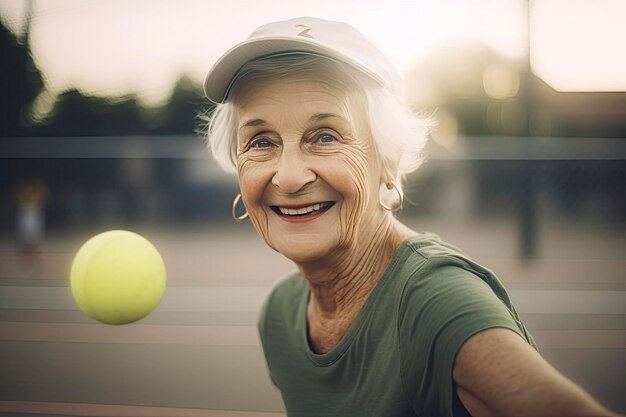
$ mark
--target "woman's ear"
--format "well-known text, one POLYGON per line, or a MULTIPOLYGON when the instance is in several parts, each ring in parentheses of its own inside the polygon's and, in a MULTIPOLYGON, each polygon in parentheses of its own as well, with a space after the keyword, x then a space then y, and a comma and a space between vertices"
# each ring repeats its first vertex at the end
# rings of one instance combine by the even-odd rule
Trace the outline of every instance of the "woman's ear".
POLYGON ((382 160, 381 175, 381 183, 386 184, 395 183, 397 180, 399 165, 399 160, 391 158, 385 158, 382 160))
POLYGON ((404 196, 403 197, 402 188, 398 176, 399 164, 398 160, 394 159, 385 158, 382 164, 383 166, 381 170, 381 183, 379 187, 379 202, 382 208, 392 213, 396 213, 402 209, 404 196))

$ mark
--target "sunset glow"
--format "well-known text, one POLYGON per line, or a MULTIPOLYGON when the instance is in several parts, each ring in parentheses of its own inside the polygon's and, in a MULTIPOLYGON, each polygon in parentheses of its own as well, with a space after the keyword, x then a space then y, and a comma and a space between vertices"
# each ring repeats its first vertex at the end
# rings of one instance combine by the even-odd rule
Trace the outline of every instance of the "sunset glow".
MULTIPOLYGON (((526 2, 522 0, 390 1, 341 1, 321 0, 312 5, 306 2, 263 1, 263 7, 245 0, 221 1, 188 0, 184 1, 150 0, 108 1, 71 0, 35 1, 31 38, 34 55, 46 78, 47 86, 52 95, 73 86, 97 95, 119 95, 134 91, 144 103, 157 103, 167 98, 174 81, 184 72, 200 83, 213 62, 230 46, 245 39, 252 30, 263 23, 305 15, 346 21, 370 37, 404 74, 439 48, 466 43, 483 43, 508 59, 525 60, 527 48, 526 2)), ((626 2, 617 0, 583 1, 531 1, 531 61, 534 72, 558 90, 626 91, 626 57, 621 44, 626 37, 626 2)), ((19 34, 23 28, 25 0, 0 0, 0 14, 4 23, 19 34)))

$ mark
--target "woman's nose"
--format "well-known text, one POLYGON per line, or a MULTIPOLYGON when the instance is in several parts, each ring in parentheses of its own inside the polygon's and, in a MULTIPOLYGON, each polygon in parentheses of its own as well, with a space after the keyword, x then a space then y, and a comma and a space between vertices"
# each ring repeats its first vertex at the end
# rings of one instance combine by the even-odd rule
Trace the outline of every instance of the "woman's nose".
POLYGON ((304 158, 300 149, 289 149, 285 147, 281 155, 277 165, 276 171, 272 179, 272 184, 279 188, 283 193, 295 193, 301 189, 306 185, 316 180, 316 174, 309 168, 309 162, 304 158))

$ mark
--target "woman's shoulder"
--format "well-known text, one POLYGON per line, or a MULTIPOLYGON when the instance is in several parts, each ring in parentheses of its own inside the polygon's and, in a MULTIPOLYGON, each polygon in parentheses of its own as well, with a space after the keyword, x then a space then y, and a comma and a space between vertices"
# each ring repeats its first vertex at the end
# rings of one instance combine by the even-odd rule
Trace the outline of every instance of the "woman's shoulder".
POLYGON ((430 232, 421 232, 414 235, 405 240, 404 244, 410 248, 411 250, 420 255, 425 259, 432 258, 439 256, 456 256, 467 257, 464 251, 452 244, 444 240, 437 234, 430 232))
POLYGON ((445 241, 435 233, 427 232, 417 234, 407 239, 403 244, 410 254, 407 258, 406 266, 413 271, 403 271, 413 276, 429 277, 438 276, 454 269, 453 267, 459 268, 468 272, 479 276, 488 282, 496 277, 491 270, 475 261, 461 249, 454 245, 445 241))
POLYGON ((403 245, 409 253, 402 265, 402 275, 404 279, 402 283, 402 298, 411 297, 427 297, 433 294, 452 293, 456 289, 464 288, 468 286, 485 286, 490 288, 492 292, 508 304, 508 297, 500 281, 493 271, 475 261, 458 247, 443 240, 437 235, 433 233, 421 233, 406 240, 403 245))
POLYGON ((504 317, 508 323, 513 320, 531 343, 533 343, 523 327, 521 320, 506 290, 494 272, 478 263, 454 246, 442 241, 437 235, 427 234, 413 237, 405 243, 420 260, 418 267, 410 266, 403 274, 405 278, 402 287, 399 309, 400 317, 425 317, 422 313, 424 309, 438 311, 442 320, 455 316, 461 310, 465 312, 474 311, 476 316, 504 317))

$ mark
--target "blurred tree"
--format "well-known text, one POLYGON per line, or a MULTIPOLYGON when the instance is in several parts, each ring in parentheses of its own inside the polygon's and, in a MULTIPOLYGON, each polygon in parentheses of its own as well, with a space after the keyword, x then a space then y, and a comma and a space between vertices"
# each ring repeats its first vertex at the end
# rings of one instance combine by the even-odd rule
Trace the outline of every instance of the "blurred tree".
POLYGON ((28 33, 21 41, 0 22, 0 69, 0 109, 0 137, 21 136, 27 134, 28 126, 30 121, 29 112, 29 105, 42 90, 44 86, 42 75, 33 60, 27 40, 28 33))
POLYGON ((62 136, 88 136, 154 134, 177 134, 188 135, 193 141, 193 135, 201 124, 198 116, 205 113, 211 109, 202 93, 202 86, 184 74, 176 83, 169 99, 164 105, 154 108, 143 107, 134 94, 121 97, 106 97, 90 96, 75 88, 66 91, 58 96, 52 110, 37 128, 37 135, 62 136))
POLYGON ((155 112, 152 116, 150 122, 149 130, 154 133, 161 134, 181 134, 192 135, 198 128, 199 123, 198 116, 202 113, 207 111, 211 108, 203 94, 202 84, 193 81, 188 75, 182 75, 178 80, 174 86, 170 97, 166 104, 155 112))
POLYGON ((80 90, 71 89, 60 94, 50 114, 38 129, 40 134, 51 136, 97 136, 120 135, 130 135, 146 133, 142 121, 141 108, 135 96, 131 95, 119 98, 108 98, 85 95, 80 90))

